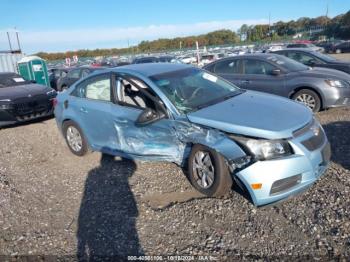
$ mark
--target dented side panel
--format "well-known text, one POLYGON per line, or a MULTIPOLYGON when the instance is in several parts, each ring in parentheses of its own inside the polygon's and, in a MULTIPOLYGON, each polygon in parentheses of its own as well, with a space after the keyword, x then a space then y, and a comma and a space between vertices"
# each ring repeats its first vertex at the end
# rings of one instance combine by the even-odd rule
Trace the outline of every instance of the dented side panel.
POLYGON ((213 149, 224 156, 227 160, 231 160, 242 157, 246 155, 242 149, 232 140, 227 137, 224 133, 214 129, 208 129, 195 124, 190 123, 185 117, 177 120, 171 119, 163 119, 152 124, 141 127, 135 125, 136 120, 142 110, 134 108, 127 108, 116 105, 112 113, 111 126, 112 131, 107 133, 112 134, 107 145, 102 145, 96 149, 110 154, 119 155, 135 159, 175 162, 180 165, 185 164, 193 144, 201 144, 213 149))
POLYGON ((179 140, 174 127, 174 121, 171 119, 163 119, 152 124, 144 126, 138 126, 134 124, 142 110, 135 108, 116 105, 112 113, 111 126, 113 136, 108 145, 104 145, 103 150, 106 152, 114 154, 127 156, 130 158, 141 158, 145 160, 160 160, 181 163, 184 153, 186 145, 179 140))

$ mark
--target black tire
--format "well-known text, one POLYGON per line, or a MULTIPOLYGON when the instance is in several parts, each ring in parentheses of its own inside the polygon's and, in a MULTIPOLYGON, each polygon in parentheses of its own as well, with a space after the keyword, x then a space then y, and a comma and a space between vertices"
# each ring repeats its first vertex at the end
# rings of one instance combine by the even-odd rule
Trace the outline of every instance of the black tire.
POLYGON ((313 112, 319 112, 321 109, 321 100, 318 94, 315 92, 309 89, 303 89, 299 91, 292 96, 292 99, 296 101, 297 102, 302 102, 298 100, 301 96, 305 95, 307 96, 311 96, 314 100, 314 106, 313 108, 309 106, 306 103, 305 105, 309 107, 313 112))
POLYGON ((63 124, 63 134, 66 141, 68 147, 72 153, 78 156, 83 156, 87 154, 89 150, 89 149, 86 138, 85 137, 81 129, 77 124, 72 121, 68 120, 70 121, 65 121, 63 124), (72 127, 79 132, 81 139, 81 147, 79 150, 75 150, 70 144, 68 140, 67 134, 68 130, 71 126, 72 127))
POLYGON ((193 187, 198 191, 204 195, 208 197, 221 197, 227 195, 231 191, 232 183, 232 179, 227 166, 225 159, 220 154, 213 150, 209 148, 202 145, 194 145, 188 160, 188 177, 193 187), (205 188, 200 185, 198 181, 201 180, 198 173, 196 168, 194 168, 195 164, 195 159, 196 153, 201 151, 206 153, 210 156, 211 162, 214 168, 214 179, 212 183, 209 187, 205 188))

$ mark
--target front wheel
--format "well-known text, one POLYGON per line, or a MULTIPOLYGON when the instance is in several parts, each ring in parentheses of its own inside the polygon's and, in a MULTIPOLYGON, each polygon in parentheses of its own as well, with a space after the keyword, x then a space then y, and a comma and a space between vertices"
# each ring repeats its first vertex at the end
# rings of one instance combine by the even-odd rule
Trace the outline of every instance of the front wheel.
POLYGON ((335 53, 338 54, 342 53, 341 49, 336 49, 335 53))
POLYGON ((307 89, 303 89, 294 94, 292 98, 292 99, 307 106, 308 107, 314 112, 316 112, 320 111, 321 107, 321 101, 319 97, 314 91, 307 89))
POLYGON ((189 179, 193 187, 201 193, 209 197, 218 197, 223 196, 229 193, 231 189, 232 183, 232 179, 229 172, 227 165, 224 158, 220 154, 213 150, 209 148, 202 145, 194 145, 188 160, 188 173, 189 179))

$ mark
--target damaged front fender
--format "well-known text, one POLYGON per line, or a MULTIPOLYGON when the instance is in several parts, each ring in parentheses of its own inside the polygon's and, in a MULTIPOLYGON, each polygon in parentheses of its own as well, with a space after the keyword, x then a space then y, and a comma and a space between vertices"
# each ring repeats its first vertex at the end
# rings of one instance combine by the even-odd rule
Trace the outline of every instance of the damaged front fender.
MULTIPOLYGON (((179 141, 188 145, 199 144, 203 145, 212 149, 216 151, 222 155, 229 162, 246 157, 246 154, 236 142, 231 139, 225 134, 219 130, 206 128, 195 124, 184 121, 178 121, 176 126, 176 130, 178 137, 179 141)), ((188 155, 181 160, 182 164, 187 159, 188 155)))

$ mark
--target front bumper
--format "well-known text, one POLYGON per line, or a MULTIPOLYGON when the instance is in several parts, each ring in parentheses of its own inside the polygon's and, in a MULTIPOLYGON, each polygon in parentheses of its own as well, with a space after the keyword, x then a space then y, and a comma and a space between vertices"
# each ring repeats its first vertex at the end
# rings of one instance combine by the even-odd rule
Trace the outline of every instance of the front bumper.
POLYGON ((311 186, 326 170, 330 160, 330 145, 321 127, 323 137, 317 141, 318 143, 310 151, 310 144, 304 143, 315 137, 311 130, 296 138, 292 138, 289 142, 296 154, 283 158, 256 162, 246 168, 235 174, 245 186, 249 192, 254 205, 259 206, 273 203, 299 193, 311 186), (253 189, 252 184, 259 184, 263 184, 260 189, 253 189))
POLYGON ((47 99, 39 103, 35 101, 34 102, 18 103, 14 103, 6 109, 0 109, 0 126, 6 126, 22 122, 24 122, 49 116, 53 115, 53 109, 54 111, 52 99, 47 99))
POLYGON ((323 108, 339 107, 346 106, 350 106, 350 88, 333 88, 327 87, 329 88, 324 89, 324 98, 325 96, 323 108))

